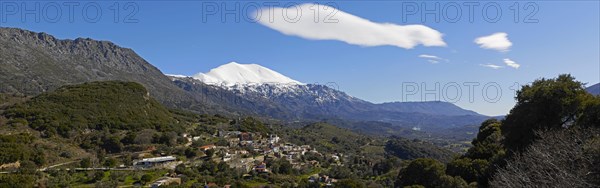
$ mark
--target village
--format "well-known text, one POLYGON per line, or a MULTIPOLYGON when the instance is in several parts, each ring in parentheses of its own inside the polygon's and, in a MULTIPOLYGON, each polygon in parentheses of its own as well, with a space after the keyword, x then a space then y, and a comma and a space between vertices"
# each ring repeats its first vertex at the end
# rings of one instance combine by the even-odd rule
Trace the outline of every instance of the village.
MULTIPOLYGON (((205 161, 212 161, 216 163, 224 162, 231 168, 245 172, 244 177, 250 178, 254 175, 268 175, 272 173, 272 169, 268 167, 267 162, 275 160, 286 160, 294 169, 311 168, 320 168, 320 162, 316 160, 306 160, 302 157, 308 155, 324 156, 325 154, 321 153, 309 145, 298 145, 284 141, 282 138, 275 134, 268 134, 268 136, 264 136, 260 133, 236 131, 225 131, 221 130, 210 136, 219 140, 218 143, 212 143, 199 146, 194 146, 193 142, 203 139, 201 136, 194 136, 187 134, 180 135, 187 140, 185 147, 193 147, 199 151, 199 155, 194 159, 183 161, 172 155, 143 158, 133 161, 133 168, 140 169, 174 169, 179 165, 184 165, 187 167, 197 165, 205 161)), ((337 180, 324 175, 320 175, 316 173, 308 176, 308 182, 315 183, 321 183, 326 186, 332 186, 337 180)), ((161 178, 155 181, 151 186, 156 187, 173 184, 181 184, 181 180, 174 173, 167 177, 161 178)), ((343 154, 331 154, 325 157, 336 165, 342 165, 340 158, 343 154)), ((215 183, 206 182, 206 187, 215 187, 215 183)))

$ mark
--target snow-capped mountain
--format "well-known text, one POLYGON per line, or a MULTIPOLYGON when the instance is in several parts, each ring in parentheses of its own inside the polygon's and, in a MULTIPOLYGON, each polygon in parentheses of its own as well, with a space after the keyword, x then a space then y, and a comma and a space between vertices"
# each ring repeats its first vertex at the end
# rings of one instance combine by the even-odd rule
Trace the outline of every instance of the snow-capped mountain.
MULTIPOLYGON (((312 103, 319 104, 327 102, 347 101, 360 102, 366 102, 348 95, 345 93, 336 91, 331 88, 313 84, 305 84, 290 78, 268 68, 255 64, 240 64, 235 62, 231 62, 212 69, 206 73, 198 73, 190 77, 207 85, 216 86, 233 92, 237 94, 249 98, 261 98, 273 100, 279 103, 286 103, 295 99, 302 98, 305 103, 312 103)), ((173 78, 182 78, 187 77, 180 75, 169 75, 173 78)))
MULTIPOLYGON (((212 87, 229 92, 240 98, 225 100, 224 102, 243 99, 252 102, 246 102, 252 104, 243 104, 236 102, 237 105, 244 109, 263 110, 270 107, 276 107, 280 111, 285 111, 285 113, 276 114, 272 113, 268 116, 277 117, 283 115, 292 119, 302 119, 308 116, 313 117, 325 116, 330 117, 337 117, 339 111, 356 111, 356 109, 368 109, 370 103, 354 97, 326 86, 313 84, 304 84, 265 67, 255 64, 241 64, 232 62, 213 69, 206 73, 199 73, 193 76, 169 75, 174 82, 184 89, 199 91, 209 89, 205 87, 212 87)), ((203 95, 211 96, 210 92, 203 95)), ((217 94, 212 93, 213 96, 217 94)))
POLYGON ((270 69, 256 64, 241 64, 234 62, 230 62, 230 63, 222 65, 209 71, 208 73, 199 73, 193 76, 192 77, 210 85, 222 85, 226 86, 245 85, 259 85, 266 84, 289 85, 305 85, 302 83, 292 79, 270 69))
POLYGON ((486 119, 487 117, 468 110, 463 109, 450 103, 436 101, 432 102, 404 103, 400 102, 381 104, 374 104, 352 96, 324 85, 310 84, 304 84, 265 67, 255 64, 241 64, 232 62, 213 69, 206 73, 199 73, 193 76, 169 75, 175 84, 187 91, 211 98, 212 101, 220 101, 225 106, 279 119, 302 120, 336 118, 358 120, 395 122, 400 125, 417 125, 425 127, 456 126, 471 124, 477 124, 486 119))

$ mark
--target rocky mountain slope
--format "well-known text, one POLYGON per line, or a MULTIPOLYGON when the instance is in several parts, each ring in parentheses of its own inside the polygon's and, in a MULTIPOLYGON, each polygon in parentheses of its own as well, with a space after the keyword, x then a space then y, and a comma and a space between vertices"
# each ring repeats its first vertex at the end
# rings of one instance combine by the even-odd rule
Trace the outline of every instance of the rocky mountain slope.
POLYGON ((197 96, 189 94, 174 85, 162 72, 139 56, 131 49, 120 47, 108 41, 98 41, 87 38, 80 38, 73 40, 61 40, 45 33, 39 33, 13 28, 0 28, 0 93, 20 93, 26 95, 35 95, 61 87, 59 86, 95 81, 115 80, 130 81, 141 83, 149 90, 151 95, 170 107, 181 106, 190 106, 195 103, 197 96))

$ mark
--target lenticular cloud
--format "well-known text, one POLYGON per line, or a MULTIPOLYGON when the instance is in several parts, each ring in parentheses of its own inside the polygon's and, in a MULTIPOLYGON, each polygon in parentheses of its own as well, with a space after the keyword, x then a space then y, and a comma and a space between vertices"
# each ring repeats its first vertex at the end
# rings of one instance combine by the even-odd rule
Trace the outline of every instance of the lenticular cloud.
POLYGON ((278 7, 264 8, 259 10, 255 13, 258 23, 287 35, 296 36, 313 40, 333 40, 342 41, 350 44, 362 46, 383 46, 388 45, 408 49, 412 48, 418 45, 429 46, 447 46, 442 38, 443 34, 429 27, 422 25, 400 25, 389 23, 377 23, 339 10, 333 7, 319 4, 302 4, 300 5, 283 8, 278 7))

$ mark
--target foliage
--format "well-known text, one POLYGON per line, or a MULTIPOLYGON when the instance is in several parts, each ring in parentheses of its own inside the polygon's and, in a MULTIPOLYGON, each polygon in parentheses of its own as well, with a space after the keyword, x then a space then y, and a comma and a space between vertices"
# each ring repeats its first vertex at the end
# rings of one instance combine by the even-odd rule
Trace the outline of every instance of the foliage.
POLYGON ((353 174, 351 170, 347 167, 337 165, 333 165, 328 171, 327 174, 334 178, 340 179, 355 178, 356 178, 356 174, 353 174))
POLYGON ((28 160, 33 161, 39 165, 43 165, 45 162, 45 158, 43 150, 40 148, 34 147, 32 144, 35 139, 36 138, 27 133, 20 133, 22 134, 8 135, 0 135, 0 164, 11 163, 19 161, 28 160))
POLYGON ((596 96, 586 101, 583 105, 583 114, 579 117, 576 124, 582 127, 600 127, 600 96, 596 96))
POLYGON ((290 142, 300 145, 310 145, 320 151, 331 153, 338 152, 351 153, 360 151, 360 147, 370 142, 371 138, 359 134, 346 129, 341 128, 325 123, 314 123, 305 126, 299 129, 295 129, 288 132, 283 136, 290 140, 290 142), (336 145, 331 142, 335 140, 336 145))
POLYGON ((487 173, 491 163, 486 160, 482 159, 458 158, 447 164, 446 174, 453 176, 459 176, 467 182, 472 182, 485 181, 489 178, 487 173))
POLYGON ((535 131, 551 129, 559 129, 571 126, 583 112, 583 104, 593 96, 586 92, 582 83, 575 80, 575 78, 567 74, 554 79, 540 79, 535 81, 530 85, 525 85, 517 93, 516 99, 517 103, 506 117, 501 126, 503 135, 505 136, 504 144, 510 150, 519 151, 524 149, 536 139, 535 131))
POLYGON ((16 188, 17 187, 21 187, 25 188, 34 187, 36 177, 34 175, 14 174, 0 174, 0 187, 12 187, 16 188))
POLYGON ((426 187, 435 187, 441 185, 441 177, 445 175, 445 165, 436 160, 428 158, 419 158, 410 162, 408 166, 400 171, 396 183, 396 187, 400 187, 414 185, 422 185, 426 187))
POLYGON ((392 136, 385 146, 385 151, 401 159, 406 159, 427 158, 431 158, 436 159, 442 161, 448 161, 452 158, 453 154, 452 152, 438 147, 432 144, 425 142, 417 140, 410 140, 403 138, 392 136))
POLYGON ((26 119, 31 127, 44 133, 50 135, 57 133, 65 137, 69 137, 71 132, 76 131, 82 131, 86 129, 94 129, 98 130, 105 129, 138 130, 146 128, 161 130, 170 130, 176 123, 171 112, 150 97, 146 89, 140 84, 131 82, 109 81, 103 82, 94 82, 62 87, 54 91, 41 94, 35 97, 23 104, 16 105, 5 112, 5 116, 14 119, 21 118, 26 119))
POLYGON ((270 162, 268 165, 272 171, 273 173, 282 174, 292 174, 293 170, 293 167, 291 163, 285 159, 278 159, 270 162))
POLYGON ((490 119, 483 122, 480 127, 476 138, 472 142, 473 147, 470 148, 464 156, 472 159, 476 159, 493 160, 501 158, 504 154, 505 150, 501 143, 502 139, 501 128, 501 122, 495 119, 490 119))
POLYGON ((246 132, 255 132, 264 133, 266 134, 270 132, 268 128, 259 120, 255 118, 251 117, 245 117, 240 123, 239 127, 239 131, 246 132))

